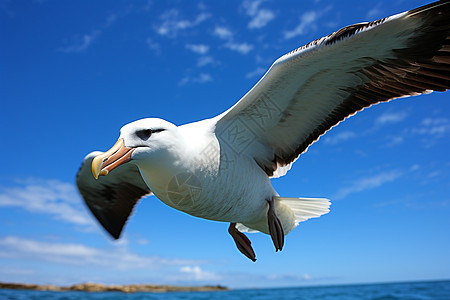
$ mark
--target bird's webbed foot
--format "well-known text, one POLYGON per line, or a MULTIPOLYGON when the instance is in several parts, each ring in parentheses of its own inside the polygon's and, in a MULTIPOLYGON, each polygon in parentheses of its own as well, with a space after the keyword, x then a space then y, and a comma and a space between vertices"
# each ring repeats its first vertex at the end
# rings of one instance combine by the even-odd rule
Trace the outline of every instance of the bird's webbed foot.
POLYGON ((254 262, 256 261, 256 257, 252 247, 251 244, 250 240, 241 232, 235 227, 237 223, 230 223, 230 225, 228 231, 229 233, 233 238, 237 247, 241 253, 242 253, 247 257, 254 262))
POLYGON ((270 234, 275 247, 276 251, 280 250, 281 251, 283 247, 284 243, 284 232, 280 221, 276 215, 274 205, 274 200, 272 200, 274 199, 268 200, 269 205, 268 214, 267 213, 268 220, 269 232, 270 234))

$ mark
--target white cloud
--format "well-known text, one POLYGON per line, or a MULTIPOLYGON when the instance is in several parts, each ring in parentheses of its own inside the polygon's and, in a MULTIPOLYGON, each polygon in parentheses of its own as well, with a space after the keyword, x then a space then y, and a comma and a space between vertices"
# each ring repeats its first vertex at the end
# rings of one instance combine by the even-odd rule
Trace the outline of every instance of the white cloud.
POLYGON ((162 20, 161 24, 155 26, 156 32, 160 35, 172 38, 176 37, 180 31, 183 31, 187 29, 192 28, 200 24, 209 18, 210 18, 210 15, 206 13, 202 13, 197 16, 194 20, 190 20, 184 19, 180 16, 180 12, 175 9, 171 9, 161 15, 160 19, 162 20))
POLYGON ((314 28, 314 23, 319 17, 319 13, 315 11, 310 11, 303 13, 301 17, 300 18, 300 24, 295 28, 291 30, 287 31, 284 32, 284 38, 286 39, 290 39, 297 36, 304 34, 310 28, 314 28))
POLYGON ((170 283, 183 284, 188 284, 193 282, 197 284, 208 284, 219 283, 224 285, 237 287, 266 286, 268 281, 272 284, 290 285, 302 282, 318 282, 321 278, 314 278, 307 274, 284 273, 272 274, 239 273, 219 272, 212 271, 208 268, 218 264, 201 260, 169 258, 152 255, 144 255, 131 252, 127 247, 112 245, 100 248, 77 243, 57 243, 14 236, 0 236, 0 259, 8 262, 8 265, 0 266, 0 275, 4 278, 17 278, 22 281, 27 277, 30 282, 47 283, 41 278, 43 270, 34 266, 45 265, 45 272, 55 268, 62 268, 67 271, 62 273, 52 283, 59 282, 66 284, 82 280, 96 280, 106 283, 127 283, 131 280, 144 282, 150 280, 164 284, 170 283), (72 275, 78 271, 77 277, 72 275), (99 270, 102 275, 96 275, 99 270), (27 265, 27 261, 33 263, 27 265), (28 268, 20 267, 24 265, 28 268), (82 270, 73 270, 79 268, 82 270))
POLYGON ((430 173, 426 176, 429 178, 437 177, 437 176, 441 175, 441 171, 434 171, 430 173))
POLYGON ((200 14, 199 14, 196 18, 194 22, 194 25, 200 24, 202 22, 210 18, 211 16, 210 14, 206 13, 202 13, 200 14))
POLYGON ((94 41, 98 39, 104 30, 108 28, 115 23, 117 19, 117 15, 113 14, 109 14, 104 23, 100 25, 97 29, 92 30, 90 33, 82 35, 77 35, 72 38, 68 41, 65 41, 65 45, 57 49, 62 52, 71 53, 77 53, 85 51, 88 47, 92 45, 94 41))
POLYGON ((407 116, 407 113, 405 112, 397 112, 395 113, 385 113, 381 115, 375 120, 375 124, 379 126, 396 123, 403 121, 407 116))
POLYGON ((141 238, 137 240, 136 243, 140 245, 147 245, 151 242, 147 239, 145 238, 141 238))
POLYGON ((341 142, 348 140, 357 136, 356 133, 355 133, 351 131, 345 131, 333 135, 327 136, 324 139, 324 143, 332 145, 335 145, 341 142))
POLYGON ((253 46, 247 43, 239 43, 229 42, 225 44, 225 47, 233 51, 235 51, 241 54, 248 54, 253 48, 253 46))
POLYGON ((180 86, 186 85, 190 83, 197 83, 201 84, 213 81, 213 79, 211 75, 206 73, 200 73, 199 75, 194 77, 186 76, 180 80, 181 81, 177 84, 180 86))
POLYGON ((378 187, 386 183, 391 182, 397 179, 403 175, 403 172, 396 170, 390 171, 385 171, 375 175, 369 177, 358 179, 348 186, 340 189, 333 198, 338 199, 342 199, 353 193, 360 192, 378 187))
POLYGON ((314 277, 306 273, 301 274, 291 273, 271 273, 261 272, 257 274, 254 272, 209 272, 195 266, 188 266, 180 269, 181 274, 177 274, 177 276, 172 278, 172 281, 182 282, 184 278, 188 277, 191 281, 195 281, 195 275, 204 277, 204 279, 198 279, 197 282, 204 282, 209 284, 214 280, 218 281, 221 284, 237 288, 261 287, 274 286, 293 286, 301 284, 308 284, 321 282, 324 278, 314 277))
POLYGON ((83 52, 100 36, 101 32, 100 30, 93 30, 91 33, 82 35, 83 36, 75 36, 70 43, 70 44, 59 48, 59 51, 68 53, 72 53, 83 52))
POLYGON ((110 26, 117 21, 117 17, 118 18, 116 14, 110 14, 107 18, 103 26, 105 28, 109 27, 110 26))
POLYGON ((419 170, 420 168, 421 167, 417 164, 415 164, 408 170, 412 172, 419 170))
POLYGON ((368 11, 366 16, 369 21, 379 17, 382 17, 384 15, 381 9, 381 3, 378 3, 378 4, 368 11))
POLYGON ((17 276, 23 277, 23 276, 35 274, 35 272, 33 269, 29 268, 4 267, 0 267, 0 276, 4 277, 4 278, 8 276, 9 277, 16 275, 17 276))
POLYGON ((198 67, 202 67, 210 64, 214 64, 215 62, 214 58, 211 56, 203 56, 198 59, 197 64, 198 67))
POLYGON ((160 44, 154 41, 150 38, 148 38, 146 39, 146 43, 148 47, 148 48, 155 52, 156 54, 160 54, 161 50, 161 48, 160 44))
POLYGON ((209 82, 213 80, 212 76, 210 74, 202 73, 197 77, 194 77, 192 80, 193 82, 198 83, 204 83, 209 82))
POLYGON ((198 265, 194 265, 196 266, 185 266, 180 268, 180 271, 183 275, 183 279, 189 281, 205 281, 218 280, 220 277, 216 274, 212 272, 202 270, 198 265))
POLYGON ((251 78, 259 76, 262 76, 266 71, 266 69, 261 67, 259 67, 254 70, 246 74, 246 78, 250 79, 251 78))
POLYGON ((312 281, 313 279, 313 277, 311 275, 307 274, 272 274, 267 276, 267 279, 273 281, 312 281))
POLYGON ((431 136, 439 138, 450 132, 450 121, 446 118, 426 118, 421 122, 420 127, 412 129, 412 133, 431 136))
POLYGON ((41 261, 62 264, 91 266, 112 269, 124 270, 148 268, 159 268, 164 266, 194 264, 197 262, 191 260, 169 259, 156 256, 144 256, 132 253, 125 247, 111 247, 107 249, 103 249, 87 246, 82 244, 56 243, 52 243, 28 239, 15 236, 8 236, 4 237, 0 237, 0 257, 10 259, 23 259, 35 261, 41 261))
POLYGON ((252 0, 254 1, 244 0, 242 6, 248 15, 253 16, 251 15, 256 15, 259 9, 260 4, 264 1, 262 0, 252 0))
POLYGON ((19 207, 33 213, 48 214, 59 220, 77 225, 86 226, 90 227, 94 224, 92 220, 89 216, 86 210, 82 208, 82 201, 75 188, 74 185, 56 180, 43 180, 32 179, 19 183, 19 186, 15 187, 2 188, 0 191, 0 206, 7 207, 19 207))
POLYGON ((246 54, 250 52, 253 48, 253 46, 252 45, 245 42, 243 43, 238 43, 233 40, 233 35, 231 31, 228 28, 220 26, 216 26, 214 30, 213 34, 223 40, 227 41, 224 46, 228 49, 242 54, 246 54))
POLYGON ((201 54, 206 54, 209 50, 209 46, 202 44, 187 44, 185 47, 190 50, 194 52, 194 53, 201 54))
POLYGON ((265 8, 260 8, 260 4, 264 1, 258 0, 260 1, 244 1, 243 3, 243 7, 247 15, 248 15, 252 18, 251 19, 248 25, 248 28, 252 29, 256 29, 261 28, 265 26, 272 20, 275 18, 275 14, 270 10, 265 8))
POLYGON ((253 18, 249 24, 250 25, 248 25, 250 29, 255 28, 261 28, 265 26, 273 19, 274 19, 275 15, 272 11, 268 10, 260 10, 253 18))
POLYGON ((191 80, 192 79, 188 76, 186 76, 182 78, 178 83, 179 86, 183 86, 188 84, 191 80))
POLYGON ((213 34, 221 39, 226 40, 230 40, 233 38, 233 34, 228 28, 221 26, 216 26, 213 32, 213 34))
POLYGON ((387 139, 386 146, 389 147, 395 146, 400 144, 404 142, 404 137, 402 136, 388 136, 387 139))

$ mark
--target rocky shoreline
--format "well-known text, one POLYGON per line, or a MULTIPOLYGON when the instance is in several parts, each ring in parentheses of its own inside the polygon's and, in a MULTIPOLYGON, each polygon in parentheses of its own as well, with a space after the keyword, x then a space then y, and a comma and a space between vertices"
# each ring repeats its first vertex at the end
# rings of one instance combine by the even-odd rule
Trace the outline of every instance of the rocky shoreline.
POLYGON ((173 292, 200 291, 225 291, 229 289, 221 285, 214 286, 179 286, 163 285, 141 284, 119 285, 108 285, 97 283, 85 283, 68 286, 42 285, 32 284, 6 283, 0 283, 0 289, 28 290, 45 291, 72 291, 95 292, 121 292, 125 293, 148 292, 158 293, 173 292))

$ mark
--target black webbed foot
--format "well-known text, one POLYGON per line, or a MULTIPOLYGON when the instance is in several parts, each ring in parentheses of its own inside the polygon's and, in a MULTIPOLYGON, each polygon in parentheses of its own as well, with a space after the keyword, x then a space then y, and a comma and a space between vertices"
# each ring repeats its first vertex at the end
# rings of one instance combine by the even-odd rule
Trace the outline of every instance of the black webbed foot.
POLYGON ((267 214, 268 220, 269 232, 270 234, 275 247, 276 251, 280 250, 281 251, 283 247, 284 243, 284 232, 280 221, 276 215, 274 205, 274 201, 273 199, 267 202, 269 203, 268 216, 267 214))
POLYGON ((228 231, 229 233, 233 238, 239 251, 254 262, 256 261, 256 257, 252 247, 251 248, 251 243, 250 241, 243 233, 236 229, 236 223, 230 223, 230 225, 228 231))

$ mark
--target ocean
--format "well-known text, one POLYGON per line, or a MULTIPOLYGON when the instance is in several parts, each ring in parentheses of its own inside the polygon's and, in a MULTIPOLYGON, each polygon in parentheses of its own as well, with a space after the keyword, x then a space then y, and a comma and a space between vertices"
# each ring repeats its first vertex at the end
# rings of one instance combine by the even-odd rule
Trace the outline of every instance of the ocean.
POLYGON ((450 300, 450 281, 427 281, 421 282, 347 285, 304 287, 288 288, 258 289, 244 289, 227 291, 211 292, 183 292, 163 293, 159 294, 155 293, 140 293, 128 294, 113 292, 101 292, 97 293, 77 292, 55 292, 33 291, 9 290, 0 290, 0 300, 15 300, 44 299, 59 300, 68 300, 83 299, 90 300, 109 299, 142 300, 153 299, 157 300, 162 299, 168 300, 181 299, 187 300, 202 299, 214 299, 218 300, 227 299, 265 300, 286 299, 307 299, 326 300, 330 299, 345 300, 359 299, 382 300, 450 300))

